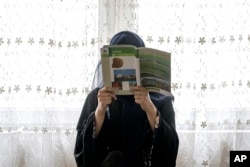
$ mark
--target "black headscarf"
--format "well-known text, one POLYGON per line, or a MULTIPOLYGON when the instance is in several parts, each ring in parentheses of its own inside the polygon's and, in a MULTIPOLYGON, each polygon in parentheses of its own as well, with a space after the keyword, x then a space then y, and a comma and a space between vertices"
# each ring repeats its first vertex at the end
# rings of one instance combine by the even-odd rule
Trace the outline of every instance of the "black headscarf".
POLYGON ((110 42, 110 45, 117 45, 124 44, 133 45, 137 47, 145 47, 144 41, 142 40, 140 36, 139 37, 136 33, 129 31, 122 31, 118 33, 113 36, 110 42))

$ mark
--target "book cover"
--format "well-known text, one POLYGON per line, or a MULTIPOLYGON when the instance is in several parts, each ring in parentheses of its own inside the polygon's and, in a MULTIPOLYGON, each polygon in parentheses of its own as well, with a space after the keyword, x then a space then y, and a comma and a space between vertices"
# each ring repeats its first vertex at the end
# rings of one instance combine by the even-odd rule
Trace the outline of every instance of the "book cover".
POLYGON ((138 51, 136 47, 128 45, 114 45, 110 46, 104 46, 101 50, 102 69, 103 73, 103 77, 104 85, 106 86, 110 86, 116 89, 116 94, 121 95, 127 95, 132 94, 134 93, 130 91, 130 87, 133 86, 140 85, 140 71, 138 55, 138 51))

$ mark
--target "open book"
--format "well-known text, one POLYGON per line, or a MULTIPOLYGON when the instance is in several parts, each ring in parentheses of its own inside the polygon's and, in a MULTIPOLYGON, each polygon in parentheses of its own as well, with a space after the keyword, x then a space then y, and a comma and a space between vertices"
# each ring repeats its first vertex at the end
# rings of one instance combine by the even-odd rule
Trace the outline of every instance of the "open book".
POLYGON ((117 90, 116 93, 118 95, 130 95, 134 93, 129 89, 132 86, 140 85, 148 89, 149 92, 157 92, 168 96, 171 95, 171 54, 167 52, 151 48, 142 47, 140 48, 130 45, 104 45, 100 50, 101 56, 104 86, 109 86, 113 87, 117 90))

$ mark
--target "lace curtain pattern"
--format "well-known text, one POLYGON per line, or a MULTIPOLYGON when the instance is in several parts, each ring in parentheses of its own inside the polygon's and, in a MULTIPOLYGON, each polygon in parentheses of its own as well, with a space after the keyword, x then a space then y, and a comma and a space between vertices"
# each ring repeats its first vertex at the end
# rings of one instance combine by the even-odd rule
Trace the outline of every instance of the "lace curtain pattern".
POLYGON ((42 166, 46 167, 53 166, 75 166, 73 152, 76 133, 75 131, 76 125, 85 97, 89 93, 94 72, 94 67, 97 63, 99 50, 98 41, 98 12, 99 8, 98 1, 69 1, 49 0, 35 1, 31 0, 13 1, 4 0, 0 2, 0 71, 0 148, 0 166, 11 167, 20 166, 27 167, 42 166))
POLYGON ((176 114, 177 128, 180 139, 180 147, 178 157, 177 166, 197 166, 225 167, 229 166, 229 154, 230 150, 250 150, 250 145, 248 141, 250 137, 249 128, 250 130, 250 80, 249 76, 250 72, 250 68, 248 64, 250 61, 250 33, 248 29, 250 25, 248 18, 250 14, 248 10, 250 3, 246 1, 228 1, 224 0, 216 1, 144 1, 140 0, 138 10, 138 32, 143 35, 147 45, 172 52, 172 89, 176 99, 174 103, 176 114))
POLYGON ((229 150, 250 150, 249 140, 250 136, 250 68, 249 64, 250 60, 250 20, 250 3, 245 0, 190 1, 138 0, 105 0, 95 1, 77 0, 73 1, 55 0, 31 1, 33 0, 12 1, 2 0, 0 4, 0 141, 0 166, 19 167, 48 166, 58 167, 64 166, 71 167, 75 166, 73 154, 76 133, 75 128, 85 99, 90 90, 95 67, 99 59, 99 49, 102 45, 107 44, 114 33, 123 30, 129 30, 137 32, 145 42, 146 46, 161 49, 172 53, 172 90, 175 97, 174 105, 176 113, 176 122, 180 140, 180 144, 177 165, 181 167, 205 166, 229 166, 229 150))

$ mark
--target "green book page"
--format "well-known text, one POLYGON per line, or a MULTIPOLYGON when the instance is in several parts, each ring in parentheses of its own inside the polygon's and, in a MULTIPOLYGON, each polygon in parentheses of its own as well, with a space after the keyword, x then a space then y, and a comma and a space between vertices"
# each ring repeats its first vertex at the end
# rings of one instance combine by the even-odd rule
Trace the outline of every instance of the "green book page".
POLYGON ((139 53, 140 71, 141 85, 147 88, 151 91, 162 92, 166 93, 167 92, 171 92, 171 54, 167 52, 155 49, 149 48, 139 48, 139 53))
POLYGON ((101 50, 101 57, 112 57, 127 56, 131 56, 138 57, 138 53, 137 48, 131 45, 108 45, 104 46, 101 50))

